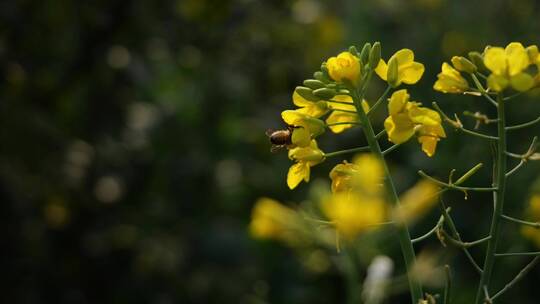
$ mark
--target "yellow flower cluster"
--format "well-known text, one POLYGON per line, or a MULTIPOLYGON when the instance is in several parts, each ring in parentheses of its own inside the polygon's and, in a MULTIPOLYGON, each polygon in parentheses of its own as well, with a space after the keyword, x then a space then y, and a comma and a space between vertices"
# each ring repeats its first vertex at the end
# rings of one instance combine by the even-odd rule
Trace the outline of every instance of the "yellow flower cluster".
POLYGON ((299 220, 298 214, 292 209, 283 205, 275 200, 268 198, 261 198, 256 202, 252 212, 252 217, 249 228, 250 234, 254 237, 260 239, 275 239, 294 243, 297 238, 295 231, 298 229, 297 224, 299 220))
POLYGON ((537 46, 533 45, 526 48, 520 43, 516 42, 512 42, 504 48, 500 47, 487 47, 482 54, 475 52, 468 53, 472 62, 463 57, 455 56, 451 59, 453 67, 446 63, 443 63, 441 71, 438 75, 438 79, 432 87, 436 90, 445 93, 462 93, 470 90, 468 81, 462 76, 460 72, 464 72, 470 74, 474 77, 480 71, 490 73, 487 77, 487 86, 490 90, 498 92, 502 91, 509 87, 517 91, 522 92, 527 91, 540 84, 540 57, 537 46), (536 76, 531 75, 529 68, 532 65, 536 65, 536 76))
POLYGON ((353 163, 338 164, 330 173, 333 194, 324 200, 321 205, 323 212, 329 220, 333 222, 338 233, 347 239, 352 239, 362 232, 371 229, 378 224, 382 223, 386 219, 387 208, 382 191, 382 184, 384 175, 383 168, 381 161, 371 154, 362 154, 355 157, 353 163))
POLYGON ((438 141, 446 136, 445 132, 441 124, 441 117, 436 111, 420 106, 420 103, 409 101, 409 95, 405 89, 393 93, 388 103, 389 117, 384 121, 384 126, 388 135, 389 140, 395 144, 400 144, 407 141, 416 134, 419 142, 422 146, 422 150, 430 157, 434 155, 438 141))

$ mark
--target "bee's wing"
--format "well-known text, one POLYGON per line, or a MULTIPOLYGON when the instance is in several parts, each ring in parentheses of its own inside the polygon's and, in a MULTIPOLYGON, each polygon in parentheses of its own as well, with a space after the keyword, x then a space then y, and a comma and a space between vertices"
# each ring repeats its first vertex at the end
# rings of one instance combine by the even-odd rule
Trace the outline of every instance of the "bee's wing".
POLYGON ((271 137, 271 136, 275 131, 276 130, 270 128, 265 131, 266 136, 271 137))
POLYGON ((276 153, 286 148, 286 146, 284 145, 272 145, 270 150, 272 153, 276 153))

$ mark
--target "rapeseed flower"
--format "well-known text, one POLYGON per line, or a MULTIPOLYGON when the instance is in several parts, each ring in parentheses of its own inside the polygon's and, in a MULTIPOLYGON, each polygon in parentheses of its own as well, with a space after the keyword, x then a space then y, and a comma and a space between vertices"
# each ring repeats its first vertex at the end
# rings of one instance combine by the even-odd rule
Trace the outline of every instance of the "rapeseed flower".
POLYGON ((355 85, 358 83, 361 73, 361 67, 360 63, 359 58, 351 53, 346 51, 339 54, 338 56, 329 58, 326 63, 326 67, 328 71, 329 76, 338 83, 349 82, 355 85))
POLYGON ((281 113, 283 121, 289 125, 294 127, 292 134, 291 141, 294 146, 305 147, 310 145, 311 140, 324 132, 325 128, 324 122, 318 119, 308 115, 302 112, 300 108, 297 110, 286 110, 281 113))
MULTIPOLYGON (((345 123, 349 122, 356 123, 358 122, 358 116, 355 112, 356 112, 356 108, 353 103, 353 99, 348 95, 337 95, 332 99, 343 103, 329 103, 330 109, 335 110, 327 117, 326 122, 329 126, 329 129, 334 133, 340 133, 353 126, 353 124, 347 124, 331 125, 338 123, 345 123), (342 104, 347 103, 349 104, 342 104)), ((364 99, 361 105, 365 113, 369 110, 369 105, 364 99)))
POLYGON ((435 83, 433 87, 436 90, 445 93, 461 93, 466 91, 469 89, 469 85, 467 81, 460 73, 460 72, 445 62, 442 65, 441 70, 443 71, 437 75, 438 79, 435 83))
POLYGON ((327 102, 322 100, 313 102, 306 99, 299 94, 295 91, 292 97, 293 103, 300 108, 295 111, 315 118, 318 118, 326 114, 329 110, 327 102))
POLYGON ((395 208, 394 215, 396 222, 409 224, 413 221, 421 217, 430 210, 437 202, 440 192, 440 188, 432 182, 427 180, 421 180, 403 194, 400 197, 400 206, 395 208))
POLYGON ((388 107, 389 111, 389 117, 385 120, 384 124, 389 140, 395 144, 400 144, 406 142, 416 133, 418 136, 418 140, 422 146, 422 150, 430 157, 434 155, 438 141, 442 138, 446 137, 440 116, 436 111, 423 107, 418 103, 409 101, 409 95, 406 90, 400 90, 393 93, 390 99, 388 107))
POLYGON ((299 220, 298 214, 292 209, 283 205, 277 201, 269 198, 265 197, 258 199, 252 211, 251 221, 249 227, 250 234, 254 237, 260 239, 272 239, 288 241, 293 241, 294 231, 299 220))
POLYGON ((338 192, 355 191, 371 195, 378 195, 382 189, 382 186, 384 171, 381 161, 371 154, 366 153, 355 156, 352 163, 345 162, 334 167, 329 174, 332 181, 332 185, 331 188, 334 193, 338 192))
POLYGON ((346 239, 352 239, 360 233, 371 229, 376 225, 381 223, 385 220, 386 214, 386 207, 384 201, 378 197, 367 196, 356 192, 340 192, 332 195, 322 202, 322 211, 329 220, 333 222, 338 233, 346 239))
POLYGON ((288 172, 287 179, 287 184, 290 189, 296 188, 301 181, 309 182, 310 176, 310 168, 324 161, 324 152, 319 149, 315 140, 312 140, 309 146, 305 147, 297 147, 289 150, 288 157, 295 162, 290 168, 288 172))
POLYGON ((506 46, 506 48, 496 47, 491 47, 486 50, 484 56, 484 65, 492 72, 489 76, 487 82, 489 88, 495 91, 501 91, 510 86, 518 91, 527 91, 534 85, 534 81, 533 77, 524 71, 530 64, 530 58, 528 53, 521 43, 513 42, 506 46))
POLYGON ((376 74, 382 79, 389 82, 394 87, 398 87, 401 83, 410 84, 416 84, 421 78, 425 69, 423 64, 414 61, 414 54, 412 50, 408 49, 403 49, 398 51, 389 59, 388 64, 382 59, 380 60, 378 65, 375 70, 376 74), (395 65, 397 71, 395 71, 391 67, 395 65))

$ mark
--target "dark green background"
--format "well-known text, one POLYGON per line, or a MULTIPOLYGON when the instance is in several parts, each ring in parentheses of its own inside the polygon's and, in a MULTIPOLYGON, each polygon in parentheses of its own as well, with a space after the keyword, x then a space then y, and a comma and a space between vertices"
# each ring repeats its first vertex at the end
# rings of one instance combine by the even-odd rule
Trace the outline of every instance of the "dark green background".
MULTIPOLYGON (((411 89, 413 98, 427 105, 436 99, 449 113, 480 110, 494 116, 493 108, 479 98, 440 94, 431 89, 442 62, 471 50, 482 50, 486 44, 504 45, 512 41, 539 44, 540 6, 533 0, 498 1, 399 0, 369 1, 265 1, 249 0, 119 1, 13 0, 0 3, 0 215, 2 245, 0 265, 2 303, 343 303, 345 294, 344 281, 334 267, 321 275, 307 271, 294 251, 279 243, 253 241, 246 232, 254 199, 267 195, 292 205, 304 199, 309 188, 304 183, 293 193, 286 188, 285 177, 290 164, 285 154, 271 155, 264 130, 281 127, 280 112, 291 107, 291 91, 320 66, 320 62, 355 43, 359 47, 368 41, 381 41, 385 59, 402 47, 414 49, 418 61, 427 65, 423 79, 411 89)), ((421 168, 443 179, 452 167, 462 172, 478 162, 485 162, 485 169, 469 182, 473 185, 490 184, 490 146, 483 141, 458 134, 446 126, 449 138, 441 142, 436 156, 429 160, 412 140, 389 158, 400 190, 404 190, 417 180, 416 170, 421 168)), ((488 195, 471 194, 466 202, 460 193, 447 196, 465 241, 487 235, 491 203, 488 195)), ((458 250, 447 248, 445 258, 456 274, 453 295, 457 303, 464 303, 475 293, 477 278, 458 250)), ((532 163, 510 181, 506 213, 521 216, 534 179, 538 177, 539 163, 532 163)), ((500 303, 535 303, 540 295, 537 288, 540 272, 537 267, 522 283, 502 297, 500 303)), ((533 119, 540 113, 539 93, 512 101, 508 114, 510 122, 518 123, 533 119)), ((352 131, 337 136, 326 133, 319 142, 326 152, 364 144, 360 131, 352 131)), ((534 250, 533 246, 521 238, 517 225, 505 224, 501 250, 534 250)), ((509 258, 496 265, 494 285, 499 289, 528 259, 509 258)), ((515 152, 522 153, 539 127, 513 133, 508 141, 515 152)), ((416 236, 429 229, 438 215, 434 212, 412 229, 416 236)), ((397 241, 383 250, 396 260, 398 274, 403 273, 397 241)), ((341 160, 332 160, 313 169, 313 177, 325 179, 332 165, 341 160)), ((370 94, 373 100, 384 86, 379 83, 370 94)), ((396 297, 388 303, 406 303, 408 296, 396 297)), ((440 250, 437 240, 430 240, 425 246, 440 250)), ((473 252, 479 261, 482 251, 473 252)), ((474 122, 464 119, 472 129, 474 122)))

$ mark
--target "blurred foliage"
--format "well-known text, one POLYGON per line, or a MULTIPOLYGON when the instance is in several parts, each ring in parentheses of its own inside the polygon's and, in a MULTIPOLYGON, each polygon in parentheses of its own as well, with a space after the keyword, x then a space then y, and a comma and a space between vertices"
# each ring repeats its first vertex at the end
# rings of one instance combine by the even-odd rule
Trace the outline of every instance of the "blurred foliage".
MULTIPOLYGON (((486 44, 503 45, 510 41, 538 44, 540 6, 534 0, 458 1, 439 0, 329 1, 303 0, 276 1, 232 0, 124 1, 12 0, 0 3, 0 193, 3 235, 1 302, 16 303, 343 303, 345 283, 335 267, 305 267, 306 256, 321 261, 322 252, 300 254, 277 243, 252 241, 247 229, 254 199, 263 195, 286 201, 302 201, 310 187, 305 185, 292 193, 285 185, 288 162, 285 154, 271 155, 264 129, 281 127, 280 111, 291 107, 292 89, 319 67, 321 61, 352 44, 361 45, 366 41, 382 41, 384 58, 403 47, 412 48, 427 70, 419 85, 411 89, 415 98, 426 103, 436 99, 448 112, 481 111, 493 115, 493 110, 473 97, 449 96, 430 90, 442 62, 471 50, 482 50, 486 44)), ((401 191, 415 183, 420 168, 443 178, 453 167, 463 172, 478 161, 491 164, 490 147, 447 130, 449 135, 433 159, 426 158, 414 144, 408 144, 390 158, 401 191)), ((471 194, 466 201, 459 192, 447 197, 465 240, 486 235, 491 198, 485 194, 471 194)), ((539 169, 537 162, 518 173, 509 184, 507 213, 520 217, 539 169)), ((455 303, 474 294, 477 277, 458 250, 448 248, 444 260, 455 266, 455 303)), ((510 122, 525 122, 540 112, 539 93, 516 99, 509 111, 510 122)), ((514 302, 529 303, 540 296, 534 284, 540 277, 538 270, 503 297, 514 302)), ((521 237, 519 227, 506 225, 501 250, 532 249, 532 244, 521 237)), ((516 271, 527 261, 515 257, 497 262, 495 287, 506 284, 504 273, 516 271)), ((354 146, 362 134, 352 131, 337 138, 325 138, 320 144, 325 149, 354 146)), ((518 152, 525 149, 531 136, 540 134, 539 127, 513 133, 509 143, 518 152)), ((394 259, 398 274, 402 269, 397 240, 387 241, 383 251, 394 259)), ((436 222, 435 214, 422 220, 411 232, 420 236, 436 222)), ((314 169, 314 176, 327 180, 332 161, 314 169)), ((489 164, 471 183, 483 183, 490 177, 489 164)), ((365 249, 370 258, 379 253, 368 245, 365 249)))

